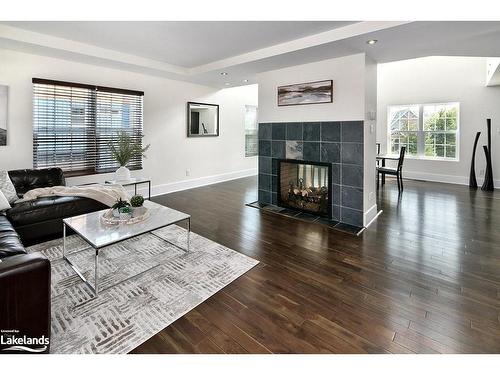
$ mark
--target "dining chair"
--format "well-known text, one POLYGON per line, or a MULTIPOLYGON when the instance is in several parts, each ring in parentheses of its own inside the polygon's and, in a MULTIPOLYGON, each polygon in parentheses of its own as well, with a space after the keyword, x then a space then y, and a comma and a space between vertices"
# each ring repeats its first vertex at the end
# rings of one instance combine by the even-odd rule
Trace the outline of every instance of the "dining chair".
MULTIPOLYGON (((381 144, 377 142, 376 145, 376 154, 377 156, 380 155, 381 148, 381 144)), ((380 163, 380 160, 376 159, 376 167, 379 167, 380 163)))
MULTIPOLYGON (((386 167, 377 167, 377 187, 379 187, 379 183, 380 175, 381 173, 385 178, 385 175, 392 175, 396 176, 398 184, 398 191, 403 191, 403 184, 402 171, 406 149, 403 145, 400 150, 399 158, 398 160, 398 164, 396 168, 386 167)), ((382 184, 384 184, 384 177, 382 184)))

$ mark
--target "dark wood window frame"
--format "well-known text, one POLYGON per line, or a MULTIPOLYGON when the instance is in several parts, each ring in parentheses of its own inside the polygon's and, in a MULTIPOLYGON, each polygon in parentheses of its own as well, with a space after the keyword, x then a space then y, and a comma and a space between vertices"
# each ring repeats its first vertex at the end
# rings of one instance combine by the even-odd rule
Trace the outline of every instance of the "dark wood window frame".
MULTIPOLYGON (((118 166, 111 156, 107 143, 115 140, 120 131, 124 131, 142 145, 143 129, 143 92, 139 91, 61 81, 33 78, 33 167, 37 169, 51 167, 61 167, 67 176, 78 176, 114 172, 118 166)), ((132 170, 142 169, 142 157, 138 156, 130 161, 128 168, 132 170)))

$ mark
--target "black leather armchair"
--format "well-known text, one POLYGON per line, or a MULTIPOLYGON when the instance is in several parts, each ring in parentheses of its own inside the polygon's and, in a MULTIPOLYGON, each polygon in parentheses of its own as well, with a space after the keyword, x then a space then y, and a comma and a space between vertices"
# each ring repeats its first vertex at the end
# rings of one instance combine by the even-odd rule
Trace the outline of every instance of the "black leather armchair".
MULTIPOLYGON (((51 283, 50 262, 42 254, 27 254, 16 232, 5 216, 0 215, 0 335, 7 336, 39 338, 44 337, 50 339, 50 319, 51 295, 50 291, 51 283)), ((1 345, 2 352, 11 345, 1 345)), ((49 352, 49 343, 43 352, 49 352)), ((35 349, 41 346, 31 347, 35 349)))

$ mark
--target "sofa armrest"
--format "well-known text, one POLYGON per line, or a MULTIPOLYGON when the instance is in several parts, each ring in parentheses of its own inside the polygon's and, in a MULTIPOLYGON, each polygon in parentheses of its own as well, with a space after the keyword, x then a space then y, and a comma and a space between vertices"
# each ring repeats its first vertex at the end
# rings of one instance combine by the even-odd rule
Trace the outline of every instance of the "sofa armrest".
MULTIPOLYGON (((50 338, 51 290, 51 280, 50 261, 40 254, 21 254, 5 258, 0 263, 0 335, 5 337, 10 336, 20 337, 25 336, 32 338, 50 338)), ((24 345, 33 348, 45 347, 43 345, 24 345)), ((10 346, 0 343, 0 350, 10 346)), ((44 352, 49 352, 49 344, 44 352)))

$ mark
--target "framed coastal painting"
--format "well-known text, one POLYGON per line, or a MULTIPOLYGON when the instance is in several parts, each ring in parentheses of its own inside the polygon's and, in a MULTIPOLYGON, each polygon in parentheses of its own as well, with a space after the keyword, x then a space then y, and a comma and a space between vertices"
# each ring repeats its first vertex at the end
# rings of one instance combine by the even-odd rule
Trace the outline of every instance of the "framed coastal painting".
POLYGON ((0 146, 7 146, 7 110, 8 104, 7 100, 8 94, 8 86, 0 85, 0 146))
POLYGON ((320 81, 287 85, 278 87, 278 106, 304 105, 307 104, 333 103, 333 80, 323 80, 325 81, 320 81))

